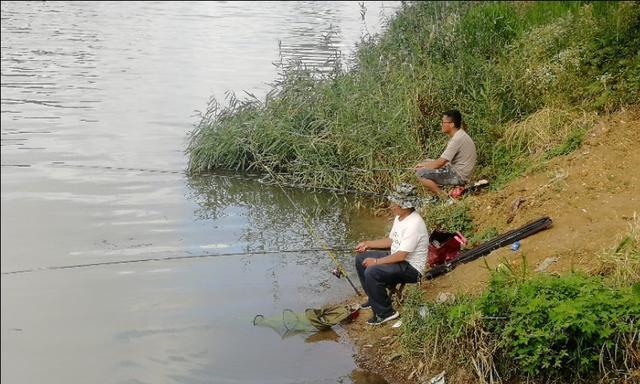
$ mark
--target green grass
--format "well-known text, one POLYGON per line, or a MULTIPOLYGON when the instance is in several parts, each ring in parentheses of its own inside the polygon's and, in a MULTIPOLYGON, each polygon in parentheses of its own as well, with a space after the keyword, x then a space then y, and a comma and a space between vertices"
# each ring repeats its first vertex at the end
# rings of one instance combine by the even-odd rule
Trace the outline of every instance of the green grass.
POLYGON ((430 231, 437 229, 450 232, 455 232, 460 231, 466 236, 471 236, 474 230, 473 221, 469 208, 469 203, 465 200, 461 200, 455 204, 448 205, 444 204, 430 204, 420 211, 430 231))
MULTIPOLYGON (((483 382, 490 382, 499 376, 503 381, 516 380, 539 383, 564 382, 633 382, 632 376, 640 367, 638 356, 640 352, 640 294, 634 291, 631 284, 612 285, 607 278, 576 273, 570 273, 560 277, 547 274, 528 275, 525 268, 515 269, 507 263, 493 273, 487 290, 478 297, 462 296, 453 302, 438 304, 423 299, 420 290, 414 290, 408 295, 403 313, 403 332, 400 338, 405 351, 432 366, 439 364, 437 360, 428 361, 435 355, 441 363, 455 361, 457 366, 472 372, 483 382)), ((445 368, 436 366, 433 371, 445 368)))
POLYGON ((618 244, 595 255, 596 264, 589 273, 571 272, 561 276, 530 272, 525 259, 520 263, 502 262, 492 273, 488 286, 484 292, 476 296, 460 296, 455 301, 439 304, 425 299, 420 289, 410 290, 404 303, 402 345, 406 353, 424 362, 431 372, 437 372, 453 361, 482 382, 490 382, 499 376, 503 381, 516 380, 539 383, 570 382, 634 382, 634 375, 640 368, 640 243, 640 223, 635 215, 628 232, 622 236, 618 244))
POLYGON ((478 148, 478 176, 489 177, 496 186, 515 178, 540 159, 566 154, 578 148, 589 125, 575 126, 581 115, 613 111, 630 104, 637 104, 640 84, 640 4, 636 2, 519 2, 513 3, 417 2, 404 4, 383 35, 363 37, 346 69, 336 66, 332 72, 322 74, 291 62, 264 101, 248 96, 241 100, 230 94, 223 102, 212 100, 197 127, 192 132, 187 150, 190 157, 189 170, 194 173, 222 169, 264 172, 268 168, 290 183, 381 192, 400 181, 416 181, 410 171, 376 171, 372 169, 410 167, 423 158, 440 156, 446 141, 439 125, 442 111, 460 108, 478 148), (512 136, 511 131, 530 127, 546 110, 566 118, 552 120, 555 128, 545 140, 537 143, 533 135, 512 136), (530 148, 544 148, 543 154, 530 152, 530 148), (520 145, 524 137, 528 146, 520 145))
POLYGON ((635 286, 640 286, 640 219, 635 212, 629 231, 619 242, 617 246, 604 250, 597 258, 597 265, 592 271, 592 273, 606 277, 609 285, 617 287, 634 285, 635 286))

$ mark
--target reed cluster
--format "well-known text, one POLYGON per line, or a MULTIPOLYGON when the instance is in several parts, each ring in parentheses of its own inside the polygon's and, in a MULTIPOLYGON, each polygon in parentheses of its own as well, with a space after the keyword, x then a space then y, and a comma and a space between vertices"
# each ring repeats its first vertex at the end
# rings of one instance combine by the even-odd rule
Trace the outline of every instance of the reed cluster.
POLYGON ((398 181, 415 181, 412 172, 401 168, 411 167, 426 157, 438 157, 447 139, 440 131, 441 113, 452 108, 460 109, 478 148, 479 160, 476 176, 490 178, 495 186, 518 176, 535 162, 570 152, 579 146, 591 123, 593 114, 614 111, 626 105, 637 104, 640 85, 640 4, 636 2, 406 2, 388 23, 383 34, 364 36, 347 62, 332 61, 333 71, 319 71, 296 62, 286 63, 271 92, 262 100, 248 94, 243 99, 229 93, 224 101, 212 99, 191 135, 187 150, 190 157, 189 170, 194 173, 223 169, 264 173, 268 170, 289 183, 382 193, 398 181))

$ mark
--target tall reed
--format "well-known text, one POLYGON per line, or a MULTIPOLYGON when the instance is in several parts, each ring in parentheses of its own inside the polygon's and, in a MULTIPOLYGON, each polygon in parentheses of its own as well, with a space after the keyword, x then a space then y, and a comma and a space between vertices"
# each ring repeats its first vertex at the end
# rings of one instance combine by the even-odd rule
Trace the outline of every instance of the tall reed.
POLYGON ((201 172, 216 169, 263 171, 267 167, 289 182, 308 185, 382 192, 398 181, 414 181, 410 171, 375 171, 380 168, 395 169, 409 167, 426 157, 438 157, 447 139, 440 131, 439 122, 443 111, 453 108, 461 110, 478 148, 479 160, 476 176, 488 177, 499 183, 518 176, 532 162, 530 145, 521 145, 524 136, 510 132, 513 127, 526 127, 528 121, 546 111, 563 118, 547 133, 553 137, 543 149, 552 154, 564 154, 577 147, 588 125, 575 128, 584 112, 613 111, 625 105, 638 103, 640 82, 640 4, 636 2, 612 2, 588 4, 580 2, 417 2, 404 4, 381 35, 367 35, 359 42, 351 60, 342 65, 334 59, 332 70, 320 72, 296 62, 285 63, 282 75, 264 101, 247 94, 243 99, 229 93, 224 101, 212 100, 191 135, 188 147, 190 172, 201 172))

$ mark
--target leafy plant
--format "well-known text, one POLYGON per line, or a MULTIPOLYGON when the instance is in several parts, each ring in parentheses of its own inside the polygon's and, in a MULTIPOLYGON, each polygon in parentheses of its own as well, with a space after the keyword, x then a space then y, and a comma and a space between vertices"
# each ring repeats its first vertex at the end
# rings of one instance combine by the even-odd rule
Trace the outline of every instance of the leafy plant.
POLYGON ((425 301, 419 292, 412 292, 405 305, 403 317, 404 325, 403 344, 408 350, 428 356, 439 356, 447 361, 462 358, 461 364, 475 371, 481 380, 492 381, 491 377, 531 379, 540 382, 579 382, 596 378, 622 379, 631 377, 633 371, 640 368, 638 338, 640 334, 640 297, 629 285, 612 287, 601 277, 572 273, 559 277, 548 275, 528 275, 525 262, 516 267, 504 262, 493 272, 487 291, 478 297, 462 296, 455 301, 441 304, 425 301))
POLYGON ((466 235, 473 233, 474 226, 472 217, 470 213, 469 204, 463 200, 451 205, 441 204, 430 204, 422 209, 422 215, 430 231, 436 229, 452 232, 459 231, 466 235))

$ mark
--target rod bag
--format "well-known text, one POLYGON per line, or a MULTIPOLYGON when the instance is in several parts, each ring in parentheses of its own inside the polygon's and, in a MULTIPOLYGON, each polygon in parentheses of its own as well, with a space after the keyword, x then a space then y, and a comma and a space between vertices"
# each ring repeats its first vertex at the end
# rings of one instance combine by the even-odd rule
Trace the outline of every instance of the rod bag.
POLYGON ((540 231, 547 229, 552 226, 552 221, 550 217, 546 216, 531 222, 523 226, 500 235, 495 238, 484 243, 472 249, 460 253, 458 257, 451 261, 437 266, 426 272, 423 278, 427 280, 433 279, 454 269, 457 265, 470 262, 488 254, 497 249, 532 235, 540 231))

